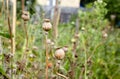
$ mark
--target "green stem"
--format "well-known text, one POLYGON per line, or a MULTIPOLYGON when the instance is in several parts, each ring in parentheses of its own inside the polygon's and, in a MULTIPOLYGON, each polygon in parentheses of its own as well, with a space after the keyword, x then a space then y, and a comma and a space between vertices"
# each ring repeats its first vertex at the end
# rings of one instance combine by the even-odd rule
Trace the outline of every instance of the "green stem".
POLYGON ((86 42, 84 37, 83 35, 83 40, 84 52, 85 56, 84 65, 85 70, 84 77, 86 79, 88 79, 87 74, 87 55, 86 46, 86 42))
POLYGON ((85 50, 85 79, 89 79, 87 77, 87 54, 85 50))

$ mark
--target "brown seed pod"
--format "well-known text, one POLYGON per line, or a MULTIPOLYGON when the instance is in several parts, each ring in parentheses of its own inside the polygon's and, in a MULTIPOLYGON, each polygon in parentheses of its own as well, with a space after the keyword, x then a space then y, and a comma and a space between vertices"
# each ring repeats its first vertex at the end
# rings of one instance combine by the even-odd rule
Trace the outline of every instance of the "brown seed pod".
POLYGON ((33 46, 32 49, 34 50, 38 50, 38 47, 37 46, 33 46))
POLYGON ((108 34, 104 31, 102 31, 102 36, 103 38, 107 38, 108 36, 108 34))
POLYGON ((13 56, 14 55, 10 53, 8 54, 3 54, 4 56, 5 62, 10 62, 10 61, 13 56))
POLYGON ((56 63, 55 67, 56 65, 56 68, 59 68, 61 64, 61 60, 57 60, 56 63))
POLYGON ((79 33, 77 33, 73 36, 76 38, 79 38, 79 33))
POLYGON ((48 62, 48 68, 52 68, 53 65, 52 62, 48 62))
POLYGON ((103 35, 103 38, 107 38, 108 36, 107 32, 106 34, 105 32, 103 35))
POLYGON ((45 19, 43 25, 42 26, 43 30, 48 31, 52 29, 52 24, 51 24, 49 19, 45 19))
POLYGON ((29 12, 27 11, 23 11, 22 16, 21 16, 24 21, 28 21, 30 18, 29 12))
POLYGON ((62 49, 65 51, 63 52, 67 52, 68 50, 68 46, 64 46, 62 49))
POLYGON ((16 62, 17 66, 17 69, 21 71, 23 71, 25 67, 25 62, 27 61, 23 60, 22 61, 18 61, 16 62))
POLYGON ((65 53, 63 49, 62 48, 58 48, 55 52, 55 57, 60 60, 64 58, 65 57, 65 53))
POLYGON ((54 42, 51 42, 51 46, 54 46, 54 42))
POLYGON ((47 44, 51 44, 51 39, 47 39, 46 42, 47 44))

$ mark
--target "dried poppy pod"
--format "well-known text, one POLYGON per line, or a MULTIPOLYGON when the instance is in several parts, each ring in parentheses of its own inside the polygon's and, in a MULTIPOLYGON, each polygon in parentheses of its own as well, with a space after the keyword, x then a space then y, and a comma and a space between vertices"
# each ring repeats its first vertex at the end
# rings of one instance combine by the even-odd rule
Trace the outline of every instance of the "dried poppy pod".
POLYGON ((54 46, 54 42, 51 42, 51 46, 54 46))
POLYGON ((77 33, 73 36, 76 38, 79 38, 79 33, 77 33))
POLYGON ((64 46, 62 49, 65 51, 63 52, 67 52, 68 50, 68 46, 64 46))
POLYGON ((107 38, 108 36, 108 34, 104 31, 102 31, 102 36, 103 38, 107 38))
POLYGON ((38 47, 37 46, 33 46, 32 49, 34 50, 38 50, 38 47))
POLYGON ((47 44, 51 44, 51 39, 47 39, 46 42, 47 44))
POLYGON ((23 71, 25 67, 25 62, 27 61, 17 61, 16 65, 17 63, 17 69, 21 71, 23 71))
POLYGON ((56 62, 56 66, 55 64, 56 68, 59 68, 61 64, 61 62, 62 61, 58 60, 56 62))
POLYGON ((59 49, 56 49, 55 53, 55 57, 60 60, 64 58, 65 57, 65 53, 63 49, 61 48, 57 48, 59 49))
POLYGON ((23 11, 22 14, 22 16, 21 16, 24 21, 28 21, 30 18, 29 12, 27 11, 23 11))
POLYGON ((105 38, 109 37, 108 36, 108 34, 107 33, 103 33, 102 37, 105 38))
POLYGON ((53 65, 52 62, 48 62, 48 68, 52 68, 53 65))
POLYGON ((52 24, 51 24, 49 19, 45 19, 43 24, 42 27, 45 31, 48 31, 52 29, 52 24))

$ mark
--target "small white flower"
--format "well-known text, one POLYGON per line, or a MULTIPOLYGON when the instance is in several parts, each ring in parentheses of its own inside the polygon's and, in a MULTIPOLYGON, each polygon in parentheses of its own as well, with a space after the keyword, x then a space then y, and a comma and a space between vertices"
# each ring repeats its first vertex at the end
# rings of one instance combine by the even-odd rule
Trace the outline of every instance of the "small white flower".
POLYGON ((83 31, 85 31, 85 28, 83 27, 80 29, 83 31))
POLYGON ((28 55, 31 57, 29 58, 33 58, 36 57, 32 54, 28 55))
POLYGON ((106 33, 102 36, 107 37, 108 37, 108 34, 106 33))

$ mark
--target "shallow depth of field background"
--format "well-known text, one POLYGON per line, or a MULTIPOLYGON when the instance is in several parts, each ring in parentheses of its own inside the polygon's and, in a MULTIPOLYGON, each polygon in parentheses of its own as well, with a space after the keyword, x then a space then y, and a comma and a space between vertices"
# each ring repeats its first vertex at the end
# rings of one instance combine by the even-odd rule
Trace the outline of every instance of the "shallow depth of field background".
POLYGON ((120 79, 120 4, 120 0, 18 0, 0 0, 0 79, 120 79), (43 28, 43 24, 45 21, 45 19, 49 19, 51 24, 52 24, 52 28, 48 31, 43 28), (25 11, 29 13, 25 15, 27 18, 27 15, 31 18, 25 21, 21 16, 25 13, 22 12, 25 11), (60 49, 63 50, 65 55, 61 58, 63 54, 60 52, 58 53, 60 54, 59 59, 56 55, 56 51, 60 49), (16 1, 16 6, 15 3, 14 1, 16 1), (14 17, 14 13, 16 14, 14 17))

